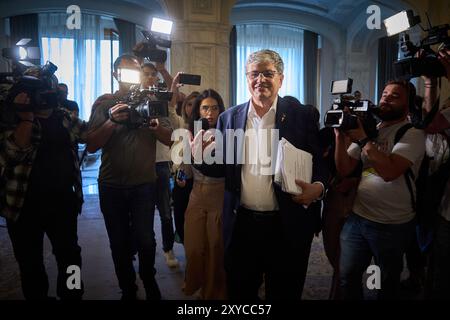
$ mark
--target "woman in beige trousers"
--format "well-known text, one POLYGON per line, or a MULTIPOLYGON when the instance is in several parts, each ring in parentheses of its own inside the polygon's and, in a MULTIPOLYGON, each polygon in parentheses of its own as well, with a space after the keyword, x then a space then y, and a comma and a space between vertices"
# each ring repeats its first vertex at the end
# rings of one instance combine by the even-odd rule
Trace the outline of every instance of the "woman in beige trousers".
MULTIPOLYGON (((185 215, 185 237, 186 267, 184 293, 190 296, 200 289, 201 299, 212 300, 226 299, 226 283, 224 265, 224 253, 222 227, 222 212, 224 197, 224 178, 207 176, 193 166, 194 183, 185 215)), ((224 111, 224 107, 222 99, 216 91, 210 89, 205 91, 195 100, 192 121, 190 128, 193 133, 194 122, 202 118, 207 119, 210 128, 215 128, 220 113, 224 111)))

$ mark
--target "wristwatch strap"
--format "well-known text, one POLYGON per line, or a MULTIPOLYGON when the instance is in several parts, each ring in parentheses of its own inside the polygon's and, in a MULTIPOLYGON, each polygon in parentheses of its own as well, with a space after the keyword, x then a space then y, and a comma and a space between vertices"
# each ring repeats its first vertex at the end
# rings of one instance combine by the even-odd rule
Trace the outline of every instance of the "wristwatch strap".
POLYGON ((359 140, 356 142, 361 149, 371 140, 367 137, 366 138, 359 140))

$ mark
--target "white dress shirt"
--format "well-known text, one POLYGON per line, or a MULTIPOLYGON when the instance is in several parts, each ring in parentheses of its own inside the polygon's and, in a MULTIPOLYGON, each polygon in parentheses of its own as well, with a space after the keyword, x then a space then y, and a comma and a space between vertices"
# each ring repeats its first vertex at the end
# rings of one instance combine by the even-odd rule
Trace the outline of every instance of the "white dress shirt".
MULTIPOLYGON (((278 97, 277 97, 268 111, 263 117, 259 117, 251 100, 250 103, 246 125, 246 137, 249 130, 255 132, 252 139, 246 138, 244 144, 244 152, 245 160, 242 166, 241 177, 241 205, 249 210, 258 211, 271 211, 278 210, 278 205, 273 186, 273 173, 275 164, 272 160, 276 159, 276 149, 272 143, 275 138, 271 129, 275 129, 276 109, 278 97), (273 148, 274 157, 270 157, 273 148)), ((277 141, 279 136, 276 136, 277 141)))

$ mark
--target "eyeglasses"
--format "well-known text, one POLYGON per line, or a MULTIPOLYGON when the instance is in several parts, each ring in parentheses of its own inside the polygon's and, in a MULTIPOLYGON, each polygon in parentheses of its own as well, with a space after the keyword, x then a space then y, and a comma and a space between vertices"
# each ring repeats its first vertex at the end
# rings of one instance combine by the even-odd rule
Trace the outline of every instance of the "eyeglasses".
POLYGON ((260 74, 264 76, 262 77, 269 79, 273 79, 278 72, 276 71, 268 70, 263 72, 253 71, 247 72, 246 74, 249 79, 253 80, 258 78, 260 74))
POLYGON ((207 111, 215 112, 219 111, 219 106, 215 105, 210 106, 204 105, 199 107, 201 108, 200 109, 204 112, 209 112, 207 111))

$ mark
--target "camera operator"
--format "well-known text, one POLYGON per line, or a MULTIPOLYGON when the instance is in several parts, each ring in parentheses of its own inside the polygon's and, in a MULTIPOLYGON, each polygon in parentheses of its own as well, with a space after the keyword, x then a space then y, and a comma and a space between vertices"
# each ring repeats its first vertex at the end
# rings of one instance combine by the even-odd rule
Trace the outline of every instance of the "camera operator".
POLYGON ((168 120, 163 118, 151 120, 148 125, 133 127, 128 126, 126 122, 130 116, 129 106, 124 102, 131 86, 118 78, 118 70, 125 69, 140 73, 140 65, 136 57, 126 54, 118 57, 114 64, 114 76, 119 82, 119 89, 116 93, 102 96, 98 98, 93 107, 87 141, 87 148, 90 153, 102 148, 102 159, 99 176, 99 189, 100 205, 104 218, 109 238, 116 273, 122 293, 122 299, 136 299, 137 286, 135 282, 136 278, 132 260, 135 243, 139 257, 139 273, 145 287, 147 299, 161 299, 161 294, 155 279, 155 250, 156 246, 153 228, 156 190, 155 189, 156 176, 155 167, 156 139, 169 146, 172 131, 168 120))
MULTIPOLYGON (((436 219, 434 226, 434 236, 430 259, 430 265, 428 276, 429 292, 426 292, 426 297, 434 299, 450 299, 450 276, 447 274, 450 267, 450 261, 449 257, 450 249, 449 243, 450 231, 450 181, 449 177, 450 173, 450 154, 449 150, 450 140, 450 97, 446 100, 441 110, 433 110, 439 106, 435 105, 437 94, 437 78, 423 76, 425 88, 424 103, 424 108, 426 112, 431 114, 435 113, 432 122, 424 129, 428 133, 426 142, 427 150, 427 155, 431 158, 429 174, 440 177, 440 182, 435 183, 444 186, 435 191, 440 197, 436 212, 429 212, 433 215, 436 214, 436 219)), ((439 60, 445 68, 447 80, 450 81, 450 49, 439 51, 439 60)))
MULTIPOLYGON (((44 233, 48 236, 58 265, 57 294, 61 299, 81 299, 83 292, 82 283, 79 288, 69 289, 66 283, 67 279, 71 274, 66 272, 68 267, 74 265, 81 268, 81 249, 78 245, 77 232, 77 216, 80 212, 83 200, 78 160, 72 146, 85 136, 87 127, 85 123, 76 118, 72 118, 66 110, 58 108, 56 100, 57 79, 53 75, 51 79, 52 87, 47 90, 54 93, 54 104, 37 102, 36 92, 20 91, 11 95, 11 102, 2 107, 0 139, 0 166, 3 170, 0 202, 1 214, 7 219, 8 231, 20 270, 23 293, 26 299, 48 300, 49 285, 43 258, 43 245, 44 233)), ((41 79, 43 71, 36 66, 26 70, 25 75, 32 76, 41 79)))
POLYGON ((376 264, 381 270, 381 288, 378 292, 378 299, 396 299, 397 295, 403 263, 402 257, 413 234, 415 226, 415 212, 404 174, 411 168, 416 178, 424 153, 424 133, 414 128, 407 130, 398 142, 394 143, 397 132, 408 123, 407 118, 411 96, 408 83, 401 81, 392 81, 385 86, 380 102, 379 116, 382 120, 378 127, 378 135, 376 139, 370 140, 359 121, 359 128, 342 132, 335 129, 336 139, 335 157, 337 172, 342 176, 348 176, 356 167, 360 160, 364 166, 352 213, 346 221, 340 236, 341 247, 340 262, 340 285, 344 299, 362 299, 361 279, 373 256, 376 264), (345 146, 345 136, 349 137, 353 142, 347 150, 345 146))
MULTIPOLYGON (((171 163, 170 148, 160 142, 157 142, 156 149, 156 170, 157 178, 156 182, 157 188, 156 205, 159 212, 161 223, 161 230, 163 245, 164 256, 167 264, 171 268, 179 266, 178 261, 174 255, 173 249, 175 234, 171 208, 170 203, 170 189, 171 163)), ((147 62, 142 65, 142 74, 141 87, 145 89, 158 85, 158 71, 162 74, 167 85, 171 87, 173 79, 172 78, 165 68, 163 63, 157 62, 155 65, 147 62)), ((172 120, 171 120, 172 127, 176 128, 172 120)))
MULTIPOLYGON (((424 84, 425 88, 424 99, 424 108, 426 113, 431 113, 434 105, 436 101, 437 93, 437 78, 427 77, 423 76, 424 84)), ((430 124, 425 129, 427 133, 438 133, 450 128, 450 116, 445 116, 442 111, 437 110, 430 124)), ((447 79, 450 83, 450 48, 445 50, 441 50, 438 52, 439 56, 438 58, 441 63, 444 67, 446 74, 447 79)))

